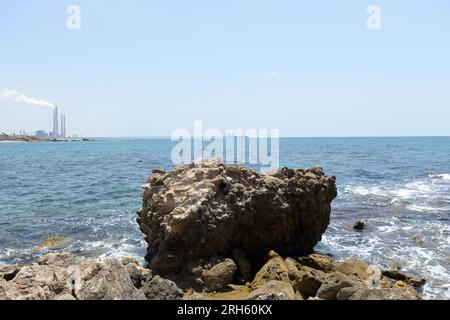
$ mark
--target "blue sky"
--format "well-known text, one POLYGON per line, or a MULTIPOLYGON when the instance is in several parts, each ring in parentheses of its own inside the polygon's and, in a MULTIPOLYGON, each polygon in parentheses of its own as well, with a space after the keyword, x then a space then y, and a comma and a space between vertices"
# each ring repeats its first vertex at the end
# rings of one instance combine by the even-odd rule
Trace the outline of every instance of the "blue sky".
MULTIPOLYGON (((203 120, 205 128, 255 128, 280 129, 281 136, 380 136, 403 135, 450 135, 450 2, 446 0, 372 0, 315 1, 213 0, 170 1, 129 0, 56 1, 44 0, 0 0, 0 89, 18 90, 31 97, 48 100, 59 105, 67 115, 67 132, 93 136, 153 136, 169 135, 177 128, 192 129, 194 120, 203 120), (81 30, 68 30, 66 9, 73 3, 81 8, 81 30), (368 6, 373 4, 381 8, 381 30, 369 30, 366 25, 368 6)), ((3 99, 0 103, 0 131, 51 129, 51 111, 3 99)))

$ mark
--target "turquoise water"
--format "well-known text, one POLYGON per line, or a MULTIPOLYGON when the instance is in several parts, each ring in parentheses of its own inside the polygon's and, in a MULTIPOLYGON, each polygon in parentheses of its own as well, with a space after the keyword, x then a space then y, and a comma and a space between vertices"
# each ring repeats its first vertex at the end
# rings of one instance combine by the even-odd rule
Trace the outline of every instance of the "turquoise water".
MULTIPOLYGON (((338 258, 357 257, 384 267, 398 262, 405 270, 420 274, 429 280, 423 291, 425 298, 450 298, 450 138, 287 138, 280 141, 280 166, 303 167, 320 164, 328 174, 337 176, 339 196, 333 203, 332 222, 316 250, 333 254, 338 258), (351 227, 354 222, 361 219, 368 223, 368 229, 363 232, 354 232, 351 227), (418 236, 424 241, 416 241, 418 236)), ((47 143, 0 143, 0 263, 18 263, 32 260, 48 252, 37 248, 45 238, 52 236, 65 236, 72 240, 60 250, 69 250, 86 257, 99 257, 123 255, 133 256, 142 261, 146 245, 134 219, 136 210, 141 204, 140 193, 142 184, 154 168, 173 169, 170 159, 173 142, 162 139, 112 139, 87 142, 47 143)))

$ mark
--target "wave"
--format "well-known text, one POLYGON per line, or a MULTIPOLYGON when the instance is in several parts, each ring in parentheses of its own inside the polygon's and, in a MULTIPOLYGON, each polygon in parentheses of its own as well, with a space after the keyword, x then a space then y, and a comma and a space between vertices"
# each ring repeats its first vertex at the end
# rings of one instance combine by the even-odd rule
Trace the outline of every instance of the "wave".
POLYGON ((433 179, 438 179, 446 181, 450 181, 450 174, 446 173, 447 174, 432 174, 428 175, 428 178, 433 179))
POLYGON ((357 202, 361 201, 375 207, 396 205, 400 205, 411 211, 418 212, 427 212, 436 213, 450 210, 450 174, 430 174, 426 178, 407 181, 400 183, 389 183, 383 182, 376 185, 371 184, 367 185, 358 185, 350 184, 343 187, 342 192, 343 196, 357 202))

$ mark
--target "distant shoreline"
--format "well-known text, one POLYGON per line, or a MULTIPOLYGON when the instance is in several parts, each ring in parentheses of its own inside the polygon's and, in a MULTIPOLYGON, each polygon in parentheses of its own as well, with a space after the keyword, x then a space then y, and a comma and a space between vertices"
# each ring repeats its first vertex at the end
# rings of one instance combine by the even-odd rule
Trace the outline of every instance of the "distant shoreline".
POLYGON ((84 138, 80 138, 74 139, 76 138, 60 139, 54 139, 40 138, 32 136, 16 136, 4 135, 0 135, 0 143, 16 143, 37 142, 61 142, 82 141, 91 141, 90 139, 84 138))

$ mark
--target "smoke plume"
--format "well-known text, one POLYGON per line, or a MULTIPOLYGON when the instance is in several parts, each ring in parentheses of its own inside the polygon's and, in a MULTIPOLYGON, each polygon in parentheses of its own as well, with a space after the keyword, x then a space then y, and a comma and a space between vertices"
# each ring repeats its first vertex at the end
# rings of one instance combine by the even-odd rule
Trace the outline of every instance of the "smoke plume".
POLYGON ((26 95, 19 92, 15 90, 4 89, 3 91, 0 91, 0 101, 3 100, 7 100, 14 101, 19 103, 23 103, 28 105, 42 107, 50 108, 54 109, 55 105, 47 101, 26 96, 26 95))

